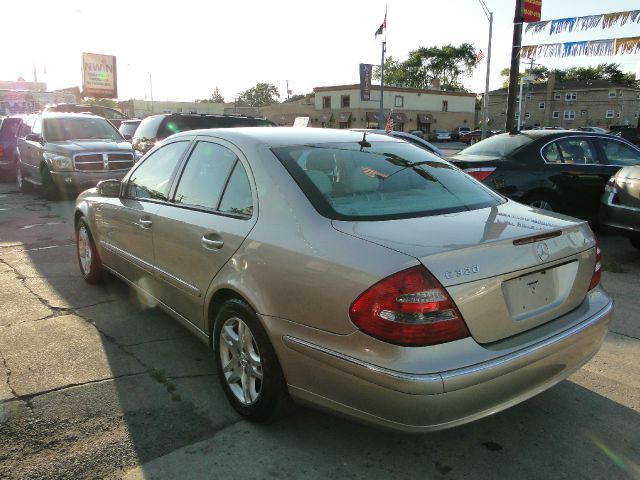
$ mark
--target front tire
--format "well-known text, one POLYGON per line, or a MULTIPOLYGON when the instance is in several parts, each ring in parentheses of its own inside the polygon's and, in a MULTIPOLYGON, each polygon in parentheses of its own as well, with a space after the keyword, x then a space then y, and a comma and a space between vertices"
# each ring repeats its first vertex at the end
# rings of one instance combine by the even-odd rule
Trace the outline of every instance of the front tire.
POLYGON ((94 242, 84 217, 78 220, 76 227, 76 244, 77 256, 79 263, 81 273, 85 281, 91 284, 101 283, 103 276, 103 270, 101 261, 94 242))
POLYGON ((53 178, 48 167, 44 166, 41 169, 41 173, 43 193, 46 199, 51 200, 57 200, 59 196, 59 191, 53 180, 53 178))
POLYGON ((278 360, 265 330, 255 313, 245 302, 237 299, 231 299, 224 303, 216 317, 213 343, 215 352, 217 372, 223 389, 229 401, 237 412, 249 420, 257 422, 269 421, 288 401, 286 383, 278 360))
POLYGON ((18 187, 20 191, 24 192, 28 192, 32 190, 32 184, 24 179, 22 172, 22 170, 19 162, 17 162, 16 167, 16 182, 18 187))

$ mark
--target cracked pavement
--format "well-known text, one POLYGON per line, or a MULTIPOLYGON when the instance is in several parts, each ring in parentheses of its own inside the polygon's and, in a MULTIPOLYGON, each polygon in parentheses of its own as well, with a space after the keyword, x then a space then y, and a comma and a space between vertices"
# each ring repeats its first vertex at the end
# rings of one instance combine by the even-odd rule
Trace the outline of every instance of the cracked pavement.
POLYGON ((603 235, 603 284, 616 300, 616 315, 600 354, 568 380, 530 400, 497 415, 455 429, 428 435, 406 435, 382 431, 302 408, 269 425, 254 425, 242 420, 229 405, 219 386, 209 349, 163 312, 140 305, 128 287, 112 278, 99 287, 83 283, 78 270, 72 223, 73 201, 46 202, 34 194, 18 193, 12 184, 0 183, 0 352, 0 479, 114 478, 142 479, 259 478, 400 478, 541 478, 640 479, 640 321, 640 253, 619 237, 603 235))

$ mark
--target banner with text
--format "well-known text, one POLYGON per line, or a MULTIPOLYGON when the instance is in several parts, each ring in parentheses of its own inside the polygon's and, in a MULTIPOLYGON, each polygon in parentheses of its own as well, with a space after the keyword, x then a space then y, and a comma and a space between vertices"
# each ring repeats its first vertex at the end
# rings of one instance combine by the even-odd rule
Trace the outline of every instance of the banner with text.
POLYGON ((117 80, 116 57, 108 55, 86 53, 82 53, 82 69, 83 81, 82 86, 83 92, 83 96, 87 97, 104 98, 117 98, 117 80))
POLYGON ((367 101, 371 100, 370 96, 371 92, 371 84, 373 65, 369 64, 360 63, 360 83, 361 101, 367 101))
POLYGON ((524 0, 523 5, 523 21, 527 23, 530 22, 537 22, 541 20, 541 16, 542 0, 524 0))

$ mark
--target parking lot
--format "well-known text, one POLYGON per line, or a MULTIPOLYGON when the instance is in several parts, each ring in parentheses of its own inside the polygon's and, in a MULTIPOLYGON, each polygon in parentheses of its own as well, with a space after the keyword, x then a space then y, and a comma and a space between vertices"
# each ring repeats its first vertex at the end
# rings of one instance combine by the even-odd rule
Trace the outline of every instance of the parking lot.
POLYGON ((219 385, 210 350, 170 317, 139 299, 123 283, 110 279, 102 286, 89 286, 80 277, 75 252, 71 200, 48 202, 37 193, 20 193, 13 184, 0 182, 0 360, 0 478, 211 478, 402 479, 411 478, 484 479, 531 478, 640 479, 640 287, 640 254, 624 237, 600 234, 603 257, 603 284, 616 300, 616 311, 606 341, 598 355, 570 378, 533 399, 486 419, 447 431, 417 435, 391 433, 300 407, 273 423, 259 426, 240 419, 227 401, 219 385))

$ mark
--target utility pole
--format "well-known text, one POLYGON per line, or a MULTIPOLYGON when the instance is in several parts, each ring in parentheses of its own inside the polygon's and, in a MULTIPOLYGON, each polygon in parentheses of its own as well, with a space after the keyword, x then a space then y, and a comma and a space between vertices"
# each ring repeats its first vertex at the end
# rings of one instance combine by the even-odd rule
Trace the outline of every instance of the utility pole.
POLYGON ((490 12, 483 0, 480 0, 481 6, 489 22, 489 35, 487 55, 487 63, 486 74, 485 89, 482 108, 481 139, 487 138, 486 137, 488 118, 488 106, 490 71, 491 56, 492 36, 493 12, 490 12))
MULTIPOLYGON (((381 72, 380 96, 379 119, 379 124, 378 128, 383 130, 384 126, 384 104, 383 100, 384 96, 384 60, 386 48, 386 41, 382 41, 382 46, 381 72)), ((386 37, 386 28, 385 30, 385 39, 386 37)))
POLYGON ((291 99, 290 98, 290 97, 289 80, 286 80, 286 86, 287 96, 287 100, 291 99))
POLYGON ((515 127, 515 103, 518 86, 519 68, 519 59, 522 36, 523 20, 523 11, 522 4, 523 0, 516 0, 515 4, 514 25, 511 58, 510 74, 508 92, 506 119, 505 131, 509 132, 513 131, 515 127))

